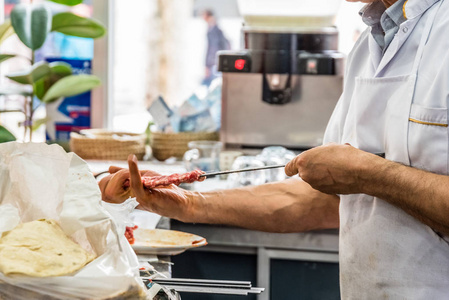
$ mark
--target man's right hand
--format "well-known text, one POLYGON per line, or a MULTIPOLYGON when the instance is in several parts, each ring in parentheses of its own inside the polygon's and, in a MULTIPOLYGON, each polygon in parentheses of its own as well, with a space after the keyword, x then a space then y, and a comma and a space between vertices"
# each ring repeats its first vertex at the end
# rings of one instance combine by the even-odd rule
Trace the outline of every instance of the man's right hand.
POLYGON ((115 167, 110 168, 111 175, 102 179, 99 184, 102 192, 102 199, 107 202, 120 203, 131 197, 135 197, 139 204, 138 208, 156 213, 168 217, 178 219, 183 219, 190 214, 192 207, 193 193, 183 189, 173 184, 169 186, 150 189, 144 188, 141 178, 143 176, 159 176, 161 175, 153 171, 139 171, 137 163, 137 158, 133 155, 129 155, 128 160, 129 170, 115 167), (130 179, 130 186, 126 187, 125 182, 130 179))

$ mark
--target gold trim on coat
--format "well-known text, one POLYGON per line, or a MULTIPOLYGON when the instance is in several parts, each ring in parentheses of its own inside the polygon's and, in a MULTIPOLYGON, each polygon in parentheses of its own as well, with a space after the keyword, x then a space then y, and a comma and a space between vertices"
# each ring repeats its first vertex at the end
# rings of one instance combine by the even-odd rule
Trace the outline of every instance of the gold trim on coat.
POLYGON ((448 127, 448 124, 440 123, 435 123, 422 121, 411 118, 409 118, 409 121, 416 123, 422 124, 424 125, 428 125, 444 127, 448 127))

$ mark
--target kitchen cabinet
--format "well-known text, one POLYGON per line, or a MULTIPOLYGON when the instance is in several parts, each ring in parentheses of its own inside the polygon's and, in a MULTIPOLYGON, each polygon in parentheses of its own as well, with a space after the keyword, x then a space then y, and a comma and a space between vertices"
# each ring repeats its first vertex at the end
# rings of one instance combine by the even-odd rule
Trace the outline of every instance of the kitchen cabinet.
MULTIPOLYGON (((209 251, 188 251, 184 253, 173 257, 171 260, 174 263, 172 275, 175 278, 189 278, 202 279, 225 280, 250 281, 255 285, 257 278, 257 260, 256 256, 247 254, 209 251)), ((224 295, 212 294, 181 293, 181 300, 187 300, 191 299, 200 300, 239 300, 241 299, 254 300, 258 299, 254 293, 247 296, 224 295)))

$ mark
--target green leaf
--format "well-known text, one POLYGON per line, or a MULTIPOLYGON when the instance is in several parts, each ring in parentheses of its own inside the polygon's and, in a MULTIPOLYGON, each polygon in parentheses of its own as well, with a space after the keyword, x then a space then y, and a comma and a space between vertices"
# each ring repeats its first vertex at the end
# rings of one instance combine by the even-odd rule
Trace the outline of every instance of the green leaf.
POLYGON ((48 118, 40 118, 42 119, 33 120, 32 127, 32 131, 38 130, 37 129, 48 121, 48 118))
POLYGON ((84 1, 82 0, 49 0, 56 3, 65 5, 70 6, 74 6, 82 3, 84 1))
POLYGON ((33 90, 35 95, 41 100, 50 87, 59 80, 64 77, 68 76, 72 74, 72 69, 70 65, 64 62, 60 62, 56 61, 49 64, 50 70, 50 74, 37 81, 33 85, 33 90))
POLYGON ((46 82, 45 78, 42 78, 34 83, 33 86, 33 92, 36 97, 41 100, 44 96, 49 87, 48 88, 46 82))
POLYGON ((51 30, 54 31, 73 36, 89 38, 98 38, 104 35, 106 31, 102 24, 92 19, 81 17, 69 12, 64 12, 54 15, 53 17, 51 30))
POLYGON ((8 38, 14 34, 15 33, 10 21, 9 19, 4 22, 4 23, 0 25, 0 45, 8 38))
POLYGON ((17 4, 11 12, 11 23, 19 39, 30 49, 35 50, 41 47, 44 43, 51 28, 52 15, 50 9, 43 3, 41 4, 17 4))
POLYGON ((45 95, 42 100, 46 103, 54 101, 61 97, 67 97, 77 95, 88 91, 100 85, 101 83, 100 79, 96 76, 92 75, 71 75, 63 78, 52 85, 45 95))
POLYGON ((52 74, 54 74, 63 77, 67 76, 72 74, 72 69, 70 64, 63 62, 56 61, 49 64, 49 66, 52 74))
POLYGON ((4 127, 0 125, 0 143, 15 141, 16 139, 12 133, 10 132, 4 127))
POLYGON ((32 84, 50 74, 51 70, 49 64, 45 62, 40 62, 35 64, 28 69, 24 71, 17 72, 6 76, 7 77, 12 80, 22 84, 32 84))
POLYGON ((16 55, 12 54, 0 54, 0 63, 1 63, 11 58, 16 57, 16 55))

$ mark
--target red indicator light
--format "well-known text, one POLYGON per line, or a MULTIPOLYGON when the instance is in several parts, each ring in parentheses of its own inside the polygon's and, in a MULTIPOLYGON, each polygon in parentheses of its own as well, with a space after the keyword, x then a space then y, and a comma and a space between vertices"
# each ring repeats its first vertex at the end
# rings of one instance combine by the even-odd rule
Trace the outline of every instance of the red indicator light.
POLYGON ((243 70, 243 69, 245 66, 246 61, 243 59, 238 59, 236 60, 234 65, 237 70, 243 70))

